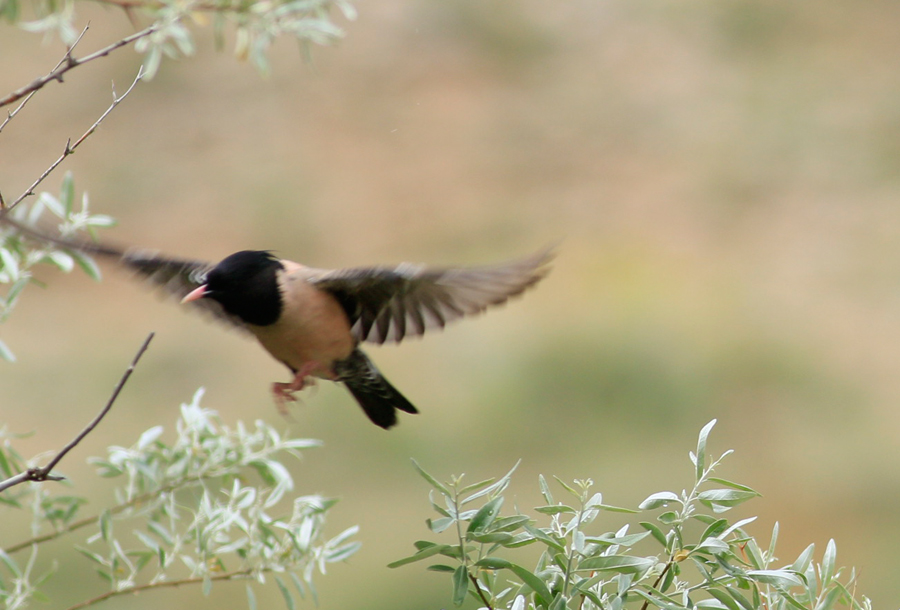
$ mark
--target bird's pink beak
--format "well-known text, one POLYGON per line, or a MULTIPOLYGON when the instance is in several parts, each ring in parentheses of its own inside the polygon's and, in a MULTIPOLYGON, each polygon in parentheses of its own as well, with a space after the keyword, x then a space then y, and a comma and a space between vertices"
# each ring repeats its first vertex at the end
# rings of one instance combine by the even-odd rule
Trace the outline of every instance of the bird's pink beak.
POLYGON ((207 293, 207 288, 205 284, 193 290, 186 295, 181 301, 182 304, 198 300, 205 297, 207 293))

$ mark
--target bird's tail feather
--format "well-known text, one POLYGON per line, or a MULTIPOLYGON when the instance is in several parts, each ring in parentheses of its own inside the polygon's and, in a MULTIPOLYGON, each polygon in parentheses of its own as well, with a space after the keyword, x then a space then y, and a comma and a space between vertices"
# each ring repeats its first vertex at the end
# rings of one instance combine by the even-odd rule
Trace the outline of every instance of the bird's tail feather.
POLYGON ((335 370, 338 376, 338 380, 344 383, 372 422, 386 430, 397 423, 396 411, 397 409, 413 414, 418 413, 417 409, 395 388, 391 385, 362 351, 356 348, 348 358, 335 364, 335 370))

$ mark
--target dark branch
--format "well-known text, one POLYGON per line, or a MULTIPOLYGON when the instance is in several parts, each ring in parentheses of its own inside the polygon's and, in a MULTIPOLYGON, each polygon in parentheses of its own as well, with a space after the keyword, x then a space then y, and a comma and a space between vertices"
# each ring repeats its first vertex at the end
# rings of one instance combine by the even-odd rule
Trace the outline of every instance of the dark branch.
MULTIPOLYGON (((68 610, 76 610, 96 604, 110 598, 122 595, 136 595, 144 591, 155 589, 178 587, 184 585, 200 584, 204 582, 205 577, 192 577, 179 580, 163 581, 141 585, 134 586, 129 588, 109 591, 103 594, 70 607, 68 610)), ((253 577, 253 570, 249 569, 245 569, 221 574, 214 575, 207 577, 211 581, 222 581, 243 579, 247 579, 253 577)), ((265 569, 261 571, 269 571, 271 570, 265 569)))
POLYGON ((485 606, 489 610, 493 610, 493 608, 488 600, 484 594, 479 583, 478 579, 467 570, 468 575, 470 580, 475 588, 475 589, 485 606))
POLYGON ((127 369, 115 387, 112 394, 104 407, 94 419, 45 466, 31 468, 0 483, 0 492, 20 483, 27 481, 41 482, 48 480, 61 480, 65 477, 50 474, 52 470, 61 459, 90 433, 93 431, 110 410, 122 389, 154 336, 152 331, 145 340, 127 369))
POLYGON ((74 68, 104 56, 119 48, 127 45, 154 32, 158 29, 158 25, 154 25, 124 38, 102 49, 81 58, 75 58, 71 55, 74 45, 70 47, 62 61, 48 74, 17 90, 0 99, 0 108, 8 105, 40 89, 50 82, 55 80, 61 82, 64 74, 74 68))
MULTIPOLYGON (((62 59, 57 64, 51 72, 55 72, 65 63, 71 60, 71 55, 75 48, 87 32, 90 26, 87 24, 75 41, 68 47, 66 52, 62 59)), ((36 89, 28 93, 25 98, 13 111, 9 111, 5 120, 0 125, 0 133, 5 127, 23 108, 27 104, 37 91, 36 89)))
POLYGON ((107 109, 81 137, 73 143, 68 139, 63 152, 26 190, 18 198, 4 208, 10 210, 14 208, 23 200, 27 197, 33 195, 36 187, 70 155, 91 135, 96 131, 100 124, 112 111, 117 106, 128 96, 137 84, 143 77, 143 65, 139 70, 134 80, 127 90, 120 96, 116 96, 114 88, 113 91, 113 101, 107 109))

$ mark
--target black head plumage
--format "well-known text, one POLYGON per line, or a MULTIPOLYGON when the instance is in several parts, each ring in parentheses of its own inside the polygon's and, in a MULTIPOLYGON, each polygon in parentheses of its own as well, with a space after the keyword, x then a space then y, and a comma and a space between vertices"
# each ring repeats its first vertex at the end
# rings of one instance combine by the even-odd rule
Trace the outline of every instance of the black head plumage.
POLYGON ((278 273, 284 268, 278 258, 268 251, 241 251, 228 256, 216 265, 206 276, 206 297, 219 302, 228 313, 236 316, 246 323, 261 326, 271 325, 279 319, 283 306, 282 298, 278 283, 278 273))

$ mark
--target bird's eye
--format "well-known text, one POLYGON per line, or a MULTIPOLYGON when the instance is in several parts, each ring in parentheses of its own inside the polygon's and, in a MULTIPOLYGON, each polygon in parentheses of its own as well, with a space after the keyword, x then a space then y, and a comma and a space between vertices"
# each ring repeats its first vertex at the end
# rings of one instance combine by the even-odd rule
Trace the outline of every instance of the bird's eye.
POLYGON ((191 283, 199 285, 206 283, 207 277, 207 272, 195 269, 189 273, 188 278, 191 283))

